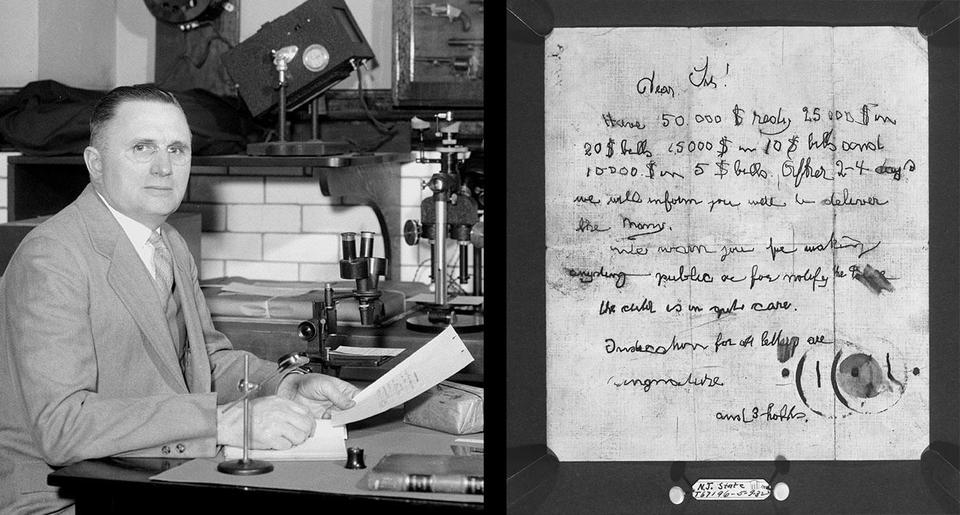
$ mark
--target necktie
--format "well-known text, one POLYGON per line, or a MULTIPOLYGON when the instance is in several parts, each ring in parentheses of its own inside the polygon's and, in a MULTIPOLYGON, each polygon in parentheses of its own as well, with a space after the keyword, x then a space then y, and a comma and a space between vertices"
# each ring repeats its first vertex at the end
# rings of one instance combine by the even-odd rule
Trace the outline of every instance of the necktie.
POLYGON ((159 288, 165 295, 170 295, 173 285, 173 261, 168 249, 164 243, 158 232, 153 232, 148 241, 154 248, 154 254, 153 261, 155 268, 155 278, 159 288))

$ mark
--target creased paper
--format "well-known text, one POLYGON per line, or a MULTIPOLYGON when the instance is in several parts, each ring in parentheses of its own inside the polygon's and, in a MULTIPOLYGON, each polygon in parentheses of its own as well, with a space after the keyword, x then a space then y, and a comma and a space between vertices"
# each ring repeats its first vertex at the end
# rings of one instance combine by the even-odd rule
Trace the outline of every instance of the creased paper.
POLYGON ((545 157, 548 446, 563 460, 825 460, 918 459, 928 442, 928 253, 927 44, 915 29, 884 27, 718 27, 714 28, 556 28, 545 43, 545 157))
POLYGON ((351 409, 333 412, 331 419, 334 426, 340 426, 370 417, 410 400, 458 372, 474 360, 461 339, 452 326, 448 326, 430 341, 362 390, 353 399, 356 403, 351 409))

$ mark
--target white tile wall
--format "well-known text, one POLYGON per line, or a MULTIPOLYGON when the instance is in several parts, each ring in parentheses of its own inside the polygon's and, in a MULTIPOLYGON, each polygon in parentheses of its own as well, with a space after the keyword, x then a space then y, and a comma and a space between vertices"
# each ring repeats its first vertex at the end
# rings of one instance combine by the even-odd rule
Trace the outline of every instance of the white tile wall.
MULTIPOLYGON (((419 163, 412 161, 401 166, 401 177, 420 177, 427 178, 441 169, 439 163, 419 163)), ((417 152, 412 152, 412 156, 416 157, 417 152)))
POLYGON ((423 198, 425 198, 429 190, 422 187, 423 178, 419 178, 401 177, 401 205, 411 207, 420 205, 423 198))
POLYGON ((417 268, 416 266, 405 265, 401 265, 400 272, 400 281, 414 281, 414 279, 417 268))
POLYGON ((6 223, 8 220, 7 205, 8 207, 7 196, 7 190, 8 186, 7 182, 8 168, 7 158, 11 156, 16 156, 21 154, 18 152, 0 152, 0 179, 0 205, 0 223, 6 223))
POLYGON ((270 263, 259 261, 237 261, 229 260, 225 262, 226 276, 239 276, 247 278, 265 279, 287 281, 295 281, 299 280, 298 267, 298 263, 270 263))
MULTIPOLYGON (((341 198, 322 196, 318 181, 311 177, 265 177, 195 176, 191 180, 185 210, 203 212, 201 279, 236 275, 252 279, 271 280, 339 281, 340 233, 367 231, 380 233, 379 224, 371 207, 343 205, 341 198)), ((408 163, 401 166, 401 220, 390 221, 399 235, 407 219, 420 220, 420 202, 431 193, 420 185, 439 169, 439 164, 408 163)), ((400 261, 400 280, 430 282, 430 246, 425 240, 413 247, 401 242, 400 261)), ((385 256, 383 237, 375 239, 374 256, 385 256)), ((448 259, 455 261, 457 246, 452 242, 448 251, 448 259)), ((450 267, 450 274, 456 274, 456 268, 450 267)))
POLYGON ((304 232, 327 233, 355 232, 368 231, 380 233, 380 225, 372 208, 365 206, 321 206, 303 206, 303 215, 302 226, 304 232))
POLYGON ((201 230, 204 232, 221 232, 226 231, 227 211, 227 206, 222 204, 207 204, 185 202, 181 204, 180 211, 197 212, 201 213, 201 230))
POLYGON ((295 205, 238 204, 227 205, 227 213, 226 230, 230 232, 287 232, 296 233, 301 231, 301 206, 295 205))
POLYGON ((201 278, 216 278, 225 276, 224 260, 214 260, 202 259, 199 272, 201 278))
MULTIPOLYGON (((14 156, 18 156, 21 154, 18 152, 0 152, 0 177, 5 178, 7 177, 7 173, 8 165, 7 161, 8 157, 14 156)), ((3 194, 5 198, 6 192, 4 189, 3 194)))
POLYGON ((419 246, 410 246, 405 243, 401 243, 400 251, 400 260, 401 266, 405 264, 415 265, 420 261, 419 250, 419 246))
POLYGON ((333 282, 340 281, 339 268, 339 264, 313 264, 301 263, 299 266, 300 281, 328 282, 333 282))
POLYGON ((201 234, 201 244, 204 259, 233 259, 257 261, 262 260, 262 235, 255 233, 243 233, 211 232, 201 234))
POLYGON ((299 263, 337 263, 340 258, 340 241, 339 236, 330 234, 263 234, 264 250, 263 261, 281 261, 299 263))
POLYGON ((202 202, 220 204, 243 203, 262 203, 264 199, 264 177, 231 177, 209 176, 195 176, 190 179, 189 196, 189 202, 202 202))
POLYGON ((267 177, 265 185, 265 203, 276 203, 306 205, 314 204, 329 205, 339 203, 339 198, 324 196, 321 191, 318 180, 311 177, 298 178, 278 177, 267 177))

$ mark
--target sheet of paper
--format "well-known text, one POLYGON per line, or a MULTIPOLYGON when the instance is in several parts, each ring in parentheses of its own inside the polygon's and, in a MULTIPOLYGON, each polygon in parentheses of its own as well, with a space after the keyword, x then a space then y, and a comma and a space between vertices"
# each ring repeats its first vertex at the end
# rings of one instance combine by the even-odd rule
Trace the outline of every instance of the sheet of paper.
POLYGON ((910 27, 716 27, 712 28, 557 28, 545 42, 545 160, 547 339, 547 443, 561 460, 825 460, 918 459, 929 440, 927 42, 910 27))
MULTIPOLYGON (((477 296, 461 295, 448 299, 448 304, 455 305, 475 306, 484 304, 484 296, 477 296)), ((435 294, 431 293, 420 293, 409 298, 407 301, 414 303, 423 303, 432 304, 436 302, 435 294)))
MULTIPOLYGON (((293 461, 306 460, 317 461, 346 459, 347 455, 345 441, 347 437, 346 427, 340 426, 333 426, 330 419, 317 419, 315 431, 306 441, 292 448, 283 450, 274 450, 252 449, 248 453, 250 459, 258 459, 272 461, 293 461)), ((224 446, 224 456, 228 459, 242 459, 242 447, 224 446)))
POLYGON ((453 375, 475 360, 451 325, 355 396, 356 405, 350 409, 333 413, 331 421, 338 426, 364 419, 406 402, 453 375))
POLYGON ((264 285, 252 284, 236 282, 231 282, 222 286, 222 291, 227 292, 262 296, 273 297, 289 297, 302 295, 314 291, 323 291, 323 285, 309 286, 286 286, 264 285))
POLYGON ((331 351, 331 354, 337 354, 355 356, 395 356, 401 353, 406 349, 402 348, 390 348, 368 347, 359 347, 340 345, 336 349, 331 351))

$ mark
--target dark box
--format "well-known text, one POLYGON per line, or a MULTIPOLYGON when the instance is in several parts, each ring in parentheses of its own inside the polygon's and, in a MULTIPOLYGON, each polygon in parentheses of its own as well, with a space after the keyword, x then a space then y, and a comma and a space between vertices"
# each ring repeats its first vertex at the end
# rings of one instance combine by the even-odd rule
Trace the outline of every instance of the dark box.
POLYGON ((374 54, 352 16, 344 0, 308 0, 288 13, 262 26, 257 32, 223 55, 221 59, 227 71, 239 87, 239 94, 254 117, 275 112, 279 100, 278 85, 279 76, 271 52, 294 44, 298 49, 286 72, 287 110, 293 110, 349 76, 357 65, 374 58, 374 54))

